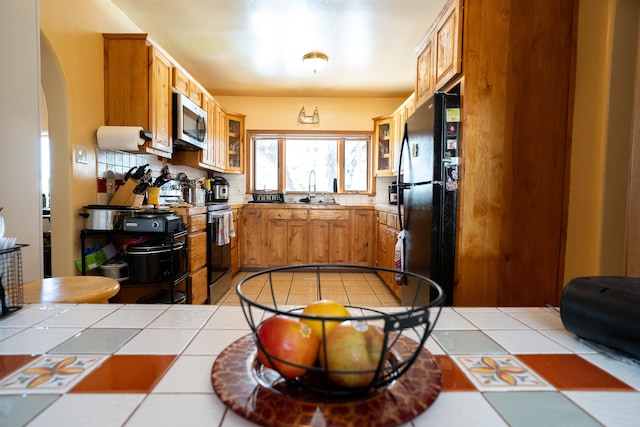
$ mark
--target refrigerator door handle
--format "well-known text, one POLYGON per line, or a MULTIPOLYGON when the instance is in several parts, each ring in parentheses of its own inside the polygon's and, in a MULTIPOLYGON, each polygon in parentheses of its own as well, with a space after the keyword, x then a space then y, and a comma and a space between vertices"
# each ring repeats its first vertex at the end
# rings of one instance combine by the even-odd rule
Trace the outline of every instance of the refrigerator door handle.
MULTIPOLYGON (((401 200, 400 192, 411 187, 407 184, 401 181, 402 161, 404 148, 406 144, 408 150, 409 145, 408 136, 408 125, 406 120, 404 124, 404 129, 403 136, 400 147, 399 158, 396 183, 397 185, 398 199, 401 200)), ((402 207, 400 203, 397 203, 397 208, 399 224, 400 231, 404 230, 402 215, 402 207)))

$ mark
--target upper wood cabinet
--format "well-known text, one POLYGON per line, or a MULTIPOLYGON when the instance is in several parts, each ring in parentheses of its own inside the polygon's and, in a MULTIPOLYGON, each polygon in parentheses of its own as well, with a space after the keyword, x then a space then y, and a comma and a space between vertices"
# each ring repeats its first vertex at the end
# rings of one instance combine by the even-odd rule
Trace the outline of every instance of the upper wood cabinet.
POLYGON ((394 164, 393 151, 393 119, 389 116, 373 118, 374 124, 374 134, 375 172, 376 176, 389 176, 393 175, 394 164))
POLYGON ((147 142, 139 149, 142 152, 170 158, 172 153, 171 124, 171 76, 172 64, 166 55, 148 39, 146 34, 103 34, 104 44, 105 124, 113 126, 138 126, 153 133, 153 139, 147 142))
POLYGON ((177 90, 188 96, 191 100, 195 102, 198 106, 203 107, 203 92, 200 88, 197 83, 192 80, 187 74, 177 67, 173 67, 173 74, 172 79, 173 87, 177 90))
POLYGON ((434 92, 441 89, 462 71, 462 27, 461 22, 462 0, 450 0, 445 6, 431 28, 423 38, 416 49, 418 57, 417 64, 417 74, 416 85, 417 105, 421 104, 432 96, 434 92))
POLYGON ((226 113, 226 153, 227 159, 225 172, 230 173, 244 173, 244 124, 245 116, 243 115, 231 113, 226 113))

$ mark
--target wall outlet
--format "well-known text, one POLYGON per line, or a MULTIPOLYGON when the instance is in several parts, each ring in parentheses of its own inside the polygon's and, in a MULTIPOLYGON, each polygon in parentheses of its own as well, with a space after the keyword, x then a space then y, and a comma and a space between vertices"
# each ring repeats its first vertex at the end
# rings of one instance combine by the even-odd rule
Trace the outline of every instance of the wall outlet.
POLYGON ((88 153, 86 148, 82 146, 76 146, 75 151, 75 155, 76 163, 85 164, 89 163, 88 162, 88 153))

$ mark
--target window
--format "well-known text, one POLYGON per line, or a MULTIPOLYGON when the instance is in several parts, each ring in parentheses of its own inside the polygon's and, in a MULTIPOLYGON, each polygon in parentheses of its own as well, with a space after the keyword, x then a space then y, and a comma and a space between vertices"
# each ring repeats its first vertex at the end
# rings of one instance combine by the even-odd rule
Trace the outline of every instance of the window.
POLYGON ((371 155, 370 144, 371 136, 367 134, 288 134, 268 135, 249 132, 251 147, 249 151, 252 157, 250 160, 249 179, 251 191, 273 191, 306 192, 315 185, 316 192, 333 192, 335 186, 338 193, 372 193, 371 155))

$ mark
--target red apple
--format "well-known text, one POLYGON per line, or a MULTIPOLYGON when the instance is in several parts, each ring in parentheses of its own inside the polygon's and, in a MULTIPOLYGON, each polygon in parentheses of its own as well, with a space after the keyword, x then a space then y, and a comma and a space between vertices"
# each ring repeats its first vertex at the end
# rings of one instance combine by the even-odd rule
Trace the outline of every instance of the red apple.
POLYGON ((328 369, 330 379, 341 386, 352 388, 366 387, 373 381, 376 370, 382 355, 384 338, 380 331, 362 321, 355 321, 347 320, 332 329, 320 346, 319 353, 320 364, 328 369), (360 372, 347 373, 338 371, 364 371, 360 372))
POLYGON ((264 349, 264 352, 258 344, 258 360, 265 366, 276 370, 286 378, 294 378, 307 372, 307 368, 292 365, 312 366, 317 357, 320 341, 309 326, 300 322, 296 319, 280 315, 276 315, 267 319, 260 325, 257 335, 260 343, 264 349))

